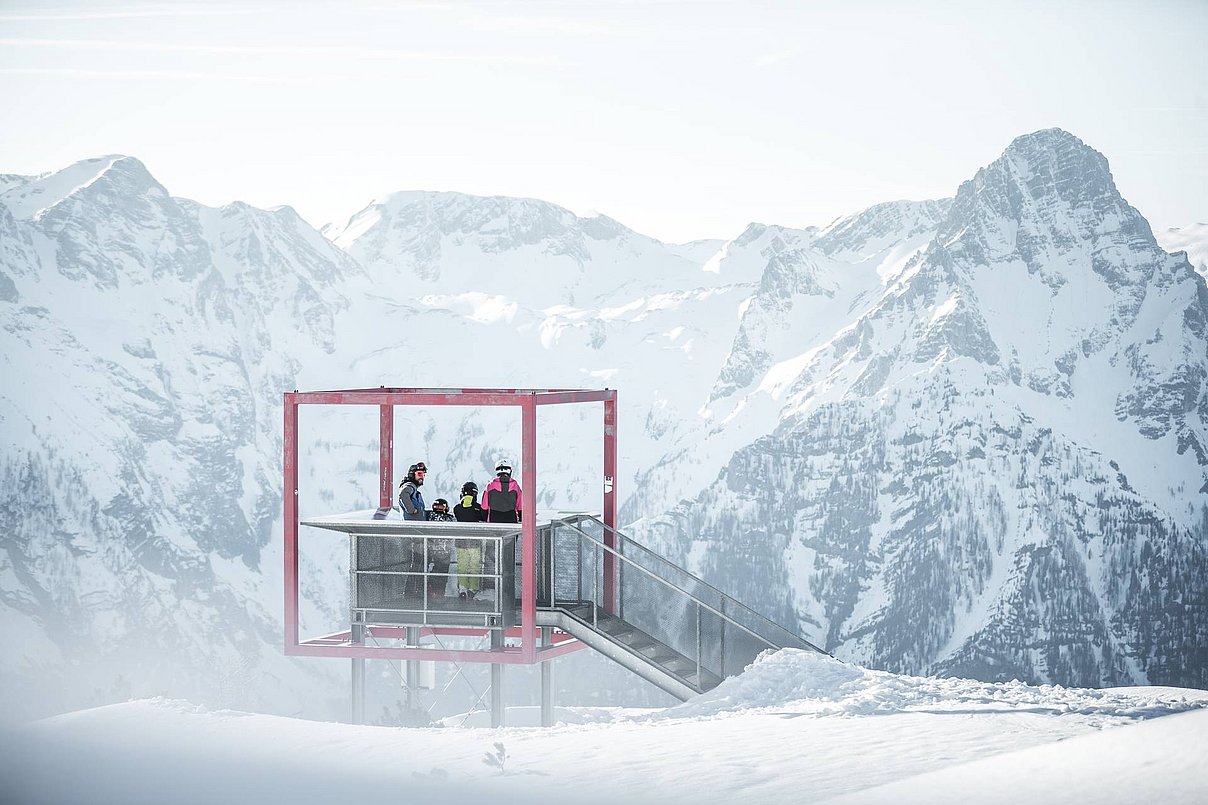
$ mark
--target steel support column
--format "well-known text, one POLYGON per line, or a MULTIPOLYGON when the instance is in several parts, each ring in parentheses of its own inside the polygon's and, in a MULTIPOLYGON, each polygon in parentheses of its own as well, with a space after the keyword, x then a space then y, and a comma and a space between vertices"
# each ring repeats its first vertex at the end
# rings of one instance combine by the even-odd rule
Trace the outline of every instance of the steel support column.
MULTIPOLYGON (((406 680, 407 684, 406 703, 407 711, 413 711, 419 708, 418 693, 418 687, 420 672, 420 660, 407 660, 406 665, 406 680)), ((413 647, 418 647, 420 643, 420 627, 407 627, 406 645, 413 647)), ((426 590, 422 594, 426 595, 426 590)))
MULTIPOLYGON (((351 723, 360 725, 365 723, 365 702, 366 662, 365 658, 352 658, 351 663, 351 704, 350 719, 351 723)), ((359 623, 353 623, 351 627, 351 638, 352 642, 359 645, 364 643, 365 629, 364 625, 359 623)))
MULTIPOLYGON (((541 726, 546 727, 553 726, 554 721, 553 700, 553 660, 546 660, 541 663, 541 726)), ((541 627, 542 648, 546 648, 552 645, 552 627, 541 627)))
MULTIPOLYGON (((504 664, 499 663, 491 663, 491 727, 496 728, 504 726, 504 708, 503 675, 504 664)), ((491 649, 503 648, 504 636, 502 630, 496 629, 491 631, 491 649)))

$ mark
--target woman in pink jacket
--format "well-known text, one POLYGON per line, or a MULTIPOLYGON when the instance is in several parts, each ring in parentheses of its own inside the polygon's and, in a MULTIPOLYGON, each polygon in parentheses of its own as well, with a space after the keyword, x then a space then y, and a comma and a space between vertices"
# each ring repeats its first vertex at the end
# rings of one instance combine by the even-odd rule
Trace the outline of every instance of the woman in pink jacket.
POLYGON ((521 523, 522 503, 522 492, 519 484, 511 478, 512 468, 508 462, 500 461, 496 467, 497 478, 491 481, 483 492, 481 505, 487 522, 500 523, 521 523))

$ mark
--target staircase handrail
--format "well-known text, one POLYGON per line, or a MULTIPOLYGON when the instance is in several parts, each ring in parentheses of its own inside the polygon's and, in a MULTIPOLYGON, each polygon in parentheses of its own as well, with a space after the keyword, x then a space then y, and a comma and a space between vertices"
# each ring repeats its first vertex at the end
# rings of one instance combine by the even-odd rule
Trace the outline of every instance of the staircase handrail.
MULTIPOLYGON (((650 577, 685 596, 701 607, 708 610, 723 620, 737 627, 772 648, 777 649, 781 647, 767 637, 758 633, 702 600, 692 593, 667 580, 587 533, 571 520, 589 519, 604 525, 601 521, 590 515, 578 515, 574 517, 553 521, 562 524, 574 530, 583 538, 650 577)), ((823 650, 801 637, 796 635, 727 595, 717 591, 742 609, 768 624, 776 628, 813 650, 826 654, 823 650)), ((664 559, 663 561, 695 580, 699 580, 695 575, 664 559)), ((633 543, 657 557, 658 555, 638 543, 633 543)), ((628 540, 630 539, 614 529, 609 529, 628 540)), ((710 584, 700 581, 707 587, 716 591, 710 584)))
POLYGON ((773 629, 779 631, 793 640, 801 642, 811 649, 830 656, 827 652, 813 644, 803 637, 763 615, 737 599, 664 557, 631 537, 608 525, 598 518, 589 514, 578 515, 575 519, 588 519, 597 523, 603 528, 618 536, 626 542, 642 550, 655 559, 677 572, 682 573, 744 612, 752 616, 773 629))

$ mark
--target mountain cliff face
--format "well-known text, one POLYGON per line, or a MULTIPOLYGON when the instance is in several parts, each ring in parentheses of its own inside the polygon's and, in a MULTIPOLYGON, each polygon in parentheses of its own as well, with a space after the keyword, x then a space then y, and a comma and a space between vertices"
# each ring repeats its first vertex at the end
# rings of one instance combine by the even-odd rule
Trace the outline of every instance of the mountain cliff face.
POLYGON ((649 518, 642 529, 661 544, 690 545, 704 572, 801 628, 838 655, 897 670, 1096 685, 1141 683, 1208 685, 1204 651, 1208 610, 1204 441, 1208 419, 1208 346, 1203 333, 1208 293, 1186 260, 1160 250, 1143 218, 1120 198, 1102 155, 1055 129, 1023 137, 960 189, 930 242, 830 339, 801 356, 783 390, 776 431, 736 451, 712 486, 669 516, 649 518))
POLYGON ((18 378, 0 393, 5 448, 0 459, 0 509, 7 524, 0 538, 4 628, 31 638, 2 662, 7 685, 23 707, 56 690, 78 701, 139 678, 142 692, 205 688, 255 665, 276 674, 307 677, 277 656, 277 616, 260 600, 262 552, 272 539, 280 505, 278 394, 292 384, 298 362, 330 350, 334 318, 344 304, 334 287, 361 270, 289 210, 266 212, 235 204, 218 210, 171 198, 136 159, 112 156, 80 163, 59 173, 15 183, 0 200, 4 273, 12 287, 0 309, 5 377, 18 378), (209 684, 179 676, 182 667, 209 668, 209 684))
MULTIPOLYGON (((365 386, 607 386, 621 388, 621 496, 637 536, 843 657, 890 669, 1082 684, 1208 684, 1205 533, 1208 290, 1184 258, 1161 250, 1143 218, 1118 195, 1103 157, 1063 131, 1023 136, 947 200, 881 204, 819 230, 753 224, 733 240, 667 246, 602 217, 584 218, 542 201, 403 192, 374 203, 324 238, 289 209, 211 208, 171 196, 136 159, 104 156, 40 177, 0 175, 0 360, 10 383, 0 388, 0 514, 0 623, 16 648, 0 659, 7 701, 30 712, 159 691, 219 703, 328 716, 324 698, 341 694, 342 665, 280 656, 280 394, 284 389, 365 386)), ((500 411, 405 411, 396 418, 397 462, 428 461, 431 498, 520 453, 517 424, 500 411)), ((313 413, 303 445, 303 515, 362 508, 376 500, 376 415, 313 413)), ((542 413, 540 507, 592 507, 600 498, 599 411, 542 413)), ((304 622, 311 633, 342 625, 346 549, 319 539, 303 543, 304 622)))

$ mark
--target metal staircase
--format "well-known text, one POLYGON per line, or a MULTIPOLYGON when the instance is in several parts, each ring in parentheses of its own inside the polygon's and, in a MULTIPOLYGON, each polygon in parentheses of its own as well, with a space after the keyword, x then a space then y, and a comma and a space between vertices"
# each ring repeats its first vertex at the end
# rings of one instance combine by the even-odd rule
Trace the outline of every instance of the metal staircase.
POLYGON ((741 672, 762 650, 789 647, 822 652, 822 650, 589 515, 577 515, 553 521, 550 529, 541 528, 538 543, 538 626, 555 626, 683 701, 715 687, 725 678, 741 672))

